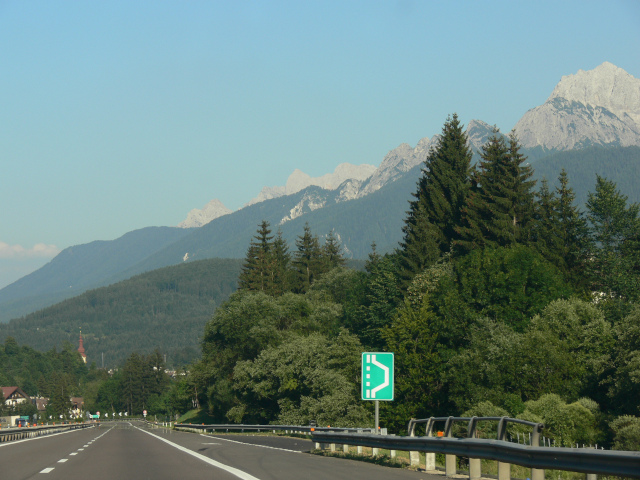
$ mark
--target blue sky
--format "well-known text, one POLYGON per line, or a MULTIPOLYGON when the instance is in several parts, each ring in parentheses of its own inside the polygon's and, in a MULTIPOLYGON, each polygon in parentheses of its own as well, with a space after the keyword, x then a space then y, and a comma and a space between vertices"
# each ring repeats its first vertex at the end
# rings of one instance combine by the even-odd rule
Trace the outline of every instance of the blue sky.
POLYGON ((543 103, 561 77, 610 61, 640 79, 640 1, 433 2, 425 1, 113 1, 0 1, 0 288, 47 262, 57 251, 73 245, 116 238, 129 231, 151 225, 174 225, 215 197, 232 209, 240 208, 265 186, 283 185, 295 167, 315 177, 333 171, 340 162, 379 164, 386 153, 404 141, 412 145, 439 132, 449 113, 457 112, 463 122, 479 118, 508 132, 527 110, 543 103))

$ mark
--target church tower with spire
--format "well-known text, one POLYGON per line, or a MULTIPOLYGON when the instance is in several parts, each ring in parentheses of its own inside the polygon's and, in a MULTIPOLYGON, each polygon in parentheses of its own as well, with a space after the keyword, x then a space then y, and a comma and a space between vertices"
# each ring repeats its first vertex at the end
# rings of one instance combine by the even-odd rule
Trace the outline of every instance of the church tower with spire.
POLYGON ((87 363, 87 360, 84 347, 83 346, 83 338, 81 333, 81 329, 80 328, 79 345, 78 352, 79 352, 85 364, 87 363))

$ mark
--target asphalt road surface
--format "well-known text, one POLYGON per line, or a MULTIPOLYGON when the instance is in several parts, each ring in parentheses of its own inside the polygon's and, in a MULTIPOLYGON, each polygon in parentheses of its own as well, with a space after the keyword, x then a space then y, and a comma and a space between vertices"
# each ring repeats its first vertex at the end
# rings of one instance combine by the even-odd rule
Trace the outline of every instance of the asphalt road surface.
POLYGON ((43 480, 171 479, 260 480, 337 479, 354 480, 395 480, 414 479, 435 480, 443 477, 394 468, 383 467, 363 462, 305 454, 314 446, 310 441, 296 438, 230 435, 202 435, 149 427, 142 422, 103 423, 100 427, 78 430, 36 438, 0 444, 0 480, 38 479, 43 480))

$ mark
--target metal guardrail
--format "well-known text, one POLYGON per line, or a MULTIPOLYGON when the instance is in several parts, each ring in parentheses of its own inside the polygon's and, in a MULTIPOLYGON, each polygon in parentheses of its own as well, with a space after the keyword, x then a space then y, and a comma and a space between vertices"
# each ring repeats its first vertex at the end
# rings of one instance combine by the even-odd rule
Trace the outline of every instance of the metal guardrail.
POLYGON ((215 432, 216 430, 229 431, 269 431, 281 431, 297 433, 311 433, 315 431, 328 432, 336 431, 343 432, 353 432, 351 433, 366 432, 375 433, 375 429, 351 428, 320 427, 314 426, 275 425, 255 425, 233 424, 187 424, 184 423, 180 424, 175 424, 173 428, 182 429, 190 429, 198 431, 210 431, 215 432))
POLYGON ((447 476, 456 474, 456 455, 469 459, 469 479, 474 480, 481 478, 480 459, 498 461, 498 480, 510 479, 510 465, 514 464, 532 469, 532 480, 544 479, 544 469, 572 471, 588 474, 588 478, 595 474, 640 478, 640 452, 608 451, 584 448, 539 447, 540 432, 545 428, 543 424, 505 417, 432 417, 428 419, 412 419, 409 423, 407 437, 374 433, 376 429, 322 427, 286 425, 190 424, 175 424, 174 428, 193 432, 238 431, 280 431, 310 434, 313 441, 321 445, 348 445, 396 451, 423 452, 430 455, 438 453, 447 455, 446 468, 447 476), (523 445, 505 441, 508 423, 524 424, 532 427, 532 445, 523 445), (497 421, 497 440, 475 438, 478 422, 497 421), (451 435, 454 422, 467 422, 467 438, 456 438, 451 435), (432 437, 434 426, 439 422, 445 422, 443 436, 432 437), (426 436, 415 437, 416 425, 426 423, 426 436))
MULTIPOLYGON (((431 438, 435 424, 444 423, 444 430, 437 433, 447 438, 452 438, 453 425, 457 422, 467 422, 467 438, 478 438, 478 422, 498 422, 496 430, 496 440, 505 441, 508 423, 520 424, 532 427, 532 432, 529 445, 540 446, 540 433, 544 428, 543 424, 535 422, 507 417, 450 417, 432 417, 425 419, 411 419, 408 425, 408 432, 410 437, 414 437, 417 424, 426 424, 425 435, 431 438)), ((469 458, 469 477, 478 480, 481 476, 481 458, 469 458)), ((446 454, 445 461, 445 471, 447 475, 456 475, 456 456, 452 454, 446 454)), ((505 480, 510 478, 510 463, 498 461, 498 474, 499 480, 505 480)), ((427 452, 425 456, 425 469, 430 470, 435 470, 435 452, 427 452)), ((532 468, 531 476, 532 480, 544 480, 544 470, 532 468)), ((412 465, 417 465, 419 461, 418 452, 412 452, 410 456, 412 465)))
POLYGON ((1 443, 30 438, 57 433, 62 431, 89 428, 94 426, 97 424, 91 424, 81 423, 77 424, 46 425, 36 426, 31 427, 9 428, 0 430, 0 443, 1 443))
POLYGON ((508 424, 513 423, 526 425, 532 427, 532 437, 531 444, 537 446, 539 443, 540 434, 545 424, 507 417, 457 417, 450 416, 448 417, 432 417, 424 419, 411 419, 408 425, 408 435, 415 436, 416 425, 426 423, 426 436, 431 436, 436 423, 440 422, 444 422, 444 437, 452 437, 452 429, 455 422, 468 422, 467 435, 468 438, 475 438, 477 431, 477 425, 479 422, 494 421, 498 421, 497 434, 497 440, 505 440, 508 424))
POLYGON ((602 474, 640 478, 640 452, 605 451, 601 450, 526 446, 500 440, 493 440, 441 437, 400 437, 369 434, 342 434, 335 432, 313 432, 312 440, 323 443, 357 445, 394 450, 431 452, 477 459, 487 459, 510 464, 515 464, 534 469, 552 469, 594 474, 602 474))

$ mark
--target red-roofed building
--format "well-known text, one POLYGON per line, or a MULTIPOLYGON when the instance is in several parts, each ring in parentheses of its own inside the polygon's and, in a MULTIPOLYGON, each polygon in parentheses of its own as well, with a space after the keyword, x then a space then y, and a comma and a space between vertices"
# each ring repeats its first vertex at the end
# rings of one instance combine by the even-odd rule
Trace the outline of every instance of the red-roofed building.
POLYGON ((22 403, 27 402, 31 403, 31 400, 29 396, 17 386, 12 386, 10 387, 1 387, 4 399, 5 406, 12 407, 22 403))

